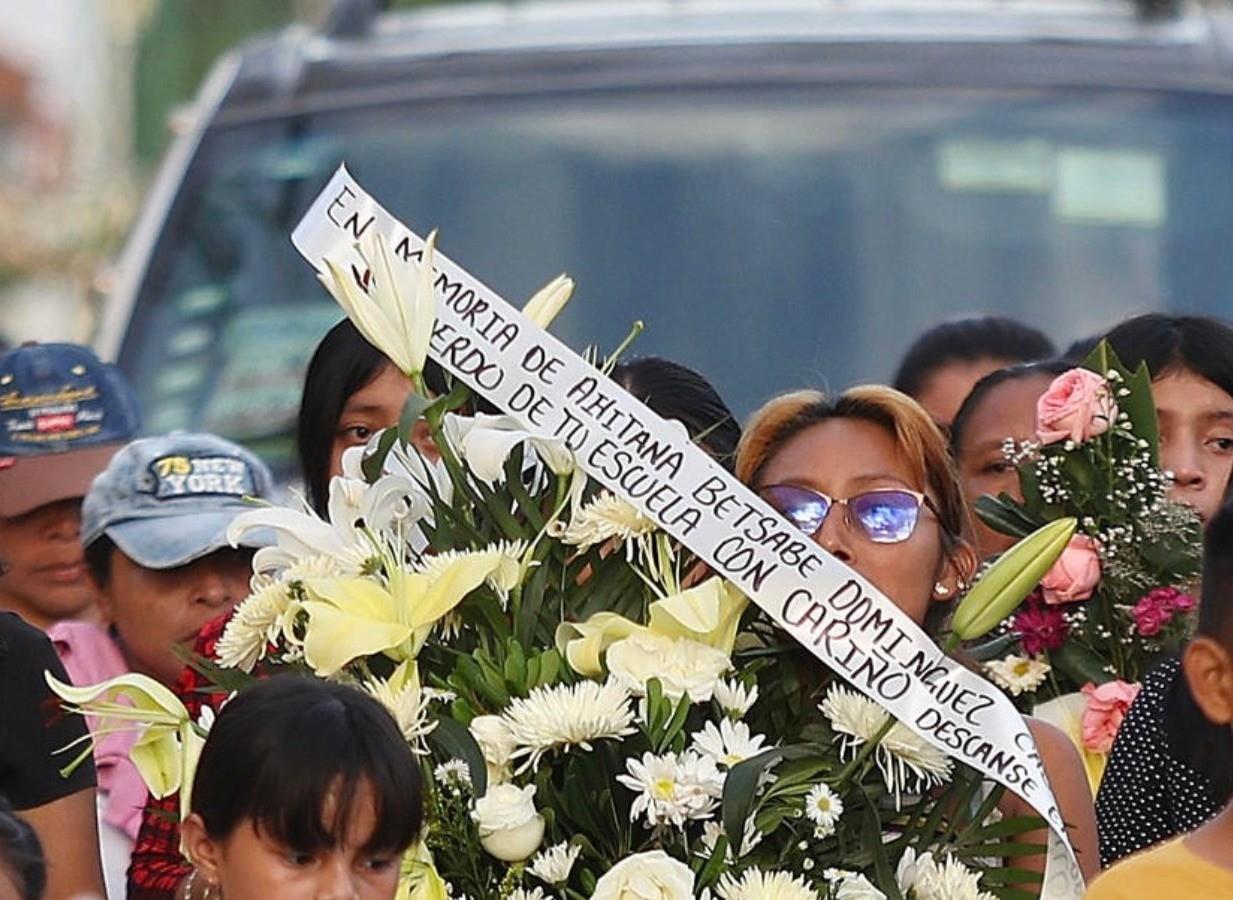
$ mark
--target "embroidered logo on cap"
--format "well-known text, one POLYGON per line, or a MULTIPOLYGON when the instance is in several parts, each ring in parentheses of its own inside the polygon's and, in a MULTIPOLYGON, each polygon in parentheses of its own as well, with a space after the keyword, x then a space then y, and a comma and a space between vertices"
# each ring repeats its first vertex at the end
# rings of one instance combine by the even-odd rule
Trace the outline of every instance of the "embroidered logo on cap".
POLYGON ((206 496, 231 496, 239 498, 256 495, 254 478, 247 463, 240 459, 228 456, 199 456, 172 455, 155 459, 149 466, 151 492, 157 499, 169 499, 206 496))

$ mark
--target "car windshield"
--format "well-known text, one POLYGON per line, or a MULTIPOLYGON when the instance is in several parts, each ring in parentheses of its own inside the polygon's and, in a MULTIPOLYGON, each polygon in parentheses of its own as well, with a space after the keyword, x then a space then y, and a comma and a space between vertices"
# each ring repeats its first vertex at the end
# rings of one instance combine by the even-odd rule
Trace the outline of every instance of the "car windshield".
POLYGON ((775 392, 806 385, 839 388, 855 382, 888 379, 910 340, 941 319, 979 311, 1010 315, 1042 328, 1063 346, 1133 312, 1156 307, 1227 313, 1233 258, 1233 98, 1121 91, 727 88, 719 91, 630 92, 376 106, 232 125, 208 130, 177 198, 138 298, 120 362, 142 388, 148 431, 203 427, 246 441, 279 462, 289 459, 288 431, 298 403, 302 370, 314 345, 339 313, 289 242, 289 231, 341 161, 388 210, 422 233, 439 226, 441 249, 516 305, 563 269, 577 279, 579 291, 552 329, 570 345, 612 349, 639 319, 648 326, 632 352, 661 355, 690 365, 710 378, 740 417, 775 392))

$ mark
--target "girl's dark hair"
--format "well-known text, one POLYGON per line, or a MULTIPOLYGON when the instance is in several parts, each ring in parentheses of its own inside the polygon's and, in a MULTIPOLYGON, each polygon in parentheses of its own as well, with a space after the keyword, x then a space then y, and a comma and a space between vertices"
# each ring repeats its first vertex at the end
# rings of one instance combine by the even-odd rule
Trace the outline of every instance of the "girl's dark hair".
POLYGON ((223 840, 247 819, 264 835, 293 850, 312 855, 343 844, 362 788, 370 787, 375 800, 375 828, 363 847, 366 852, 400 853, 416 841, 423 818, 421 777, 418 763, 394 719, 379 702, 353 687, 284 673, 243 690, 225 706, 213 725, 201 754, 192 789, 191 811, 200 816, 211 839, 223 840))
POLYGON ((993 316, 984 316, 945 322, 923 333, 911 346, 902 360, 893 382, 894 388, 916 398, 936 370, 952 362, 973 362, 986 359, 1001 360, 1008 362, 1027 362, 1051 358, 1056 350, 1048 337, 1038 330, 1012 319, 993 316))
MULTIPOLYGON (((1204 776, 1209 783, 1213 797, 1223 804, 1233 797, 1233 735, 1226 726, 1215 725, 1206 718, 1194 700, 1185 677, 1179 672, 1170 687, 1170 694, 1164 706, 1163 724, 1170 754, 1204 776)), ((1233 505, 1225 504, 1206 527, 1202 583, 1202 595, 1199 606, 1198 632, 1219 641, 1233 653, 1233 505)))
POLYGON ((0 795, 0 869, 8 872, 14 879, 21 900, 40 900, 43 896, 46 883, 46 868, 41 844, 34 829, 17 815, 7 800, 0 795))
POLYGON ((1106 336, 1119 359, 1132 370, 1145 362, 1152 379, 1180 370, 1189 371, 1209 381, 1233 398, 1233 326, 1214 318, 1199 316, 1174 316, 1152 313, 1128 319, 1112 329, 1106 336))
POLYGON ((1036 376, 1050 376, 1055 377, 1075 367, 1075 363, 1062 359, 1008 366, 990 373, 977 382, 958 410, 950 428, 950 443, 952 456, 958 461, 966 427, 984 399, 993 389, 1004 383, 1036 376))
POLYGON ((681 364, 658 357, 645 357, 617 364, 610 375, 612 379, 663 418, 682 422, 692 438, 731 471, 741 432, 739 424, 716 390, 702 375, 681 364))
MULTIPOLYGON (((322 517, 326 516, 332 443, 343 411, 349 398, 374 380, 385 365, 389 365, 388 359, 362 336, 350 320, 345 319, 331 328, 318 345, 308 365, 296 429, 296 443, 301 471, 312 507, 322 517)), ((436 394, 447 391, 446 377, 439 365, 430 361, 425 367, 424 376, 427 387, 436 394)))

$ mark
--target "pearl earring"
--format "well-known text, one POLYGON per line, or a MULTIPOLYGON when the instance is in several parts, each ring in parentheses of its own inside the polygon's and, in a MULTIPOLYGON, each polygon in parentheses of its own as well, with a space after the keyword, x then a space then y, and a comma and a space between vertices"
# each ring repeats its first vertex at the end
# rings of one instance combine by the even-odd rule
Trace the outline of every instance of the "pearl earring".
POLYGON ((949 595, 950 591, 942 582, 935 583, 934 592, 938 597, 945 597, 949 595))

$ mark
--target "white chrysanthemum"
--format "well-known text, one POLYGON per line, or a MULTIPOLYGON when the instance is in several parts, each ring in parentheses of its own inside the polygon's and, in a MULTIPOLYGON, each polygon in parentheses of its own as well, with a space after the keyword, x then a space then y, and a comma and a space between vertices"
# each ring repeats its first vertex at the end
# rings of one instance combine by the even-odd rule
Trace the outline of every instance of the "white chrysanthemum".
POLYGON ((485 759, 489 785, 504 783, 511 777, 511 757, 517 747, 507 723, 502 717, 495 715, 475 716, 470 723, 469 730, 479 746, 485 759))
POLYGON ((1051 666, 1045 659, 1038 657, 1024 657, 1016 655, 1010 655, 1002 659, 985 662, 984 668, 994 682, 999 686, 1011 692, 1015 697, 1026 691, 1033 691, 1043 683, 1051 670, 1051 666))
POLYGON ((534 857, 529 866, 529 871, 538 878, 550 885, 556 886, 564 884, 568 879, 573 866, 581 851, 581 846, 563 842, 543 850, 534 857))
POLYGON ((760 735, 751 735, 748 725, 723 719, 718 727, 712 722, 707 722, 702 730, 692 735, 692 747, 698 752, 713 759, 717 765, 729 769, 743 761, 761 753, 764 749, 765 738, 760 735))
POLYGON ((435 729, 437 723, 428 717, 428 702, 421 692, 418 676, 414 671, 408 673, 403 670, 404 663, 389 680, 372 679, 364 682, 363 686, 366 692, 381 703, 393 716, 402 734, 417 754, 427 753, 427 749, 424 738, 435 729))
POLYGON ((898 885, 906 900, 994 900, 993 895, 979 889, 979 875, 948 855, 939 866, 929 851, 918 855, 912 848, 907 848, 900 860, 896 873, 898 885))
MULTIPOLYGON (((886 784, 898 804, 905 790, 920 792, 942 783, 951 775, 952 760, 916 735, 900 722, 895 722, 879 743, 874 753, 874 758, 886 784)), ((876 738, 890 715, 878 704, 851 690, 837 685, 830 688, 819 709, 829 718, 834 729, 841 734, 841 754, 846 758, 856 755, 862 745, 876 738)))
POLYGON ((833 888, 832 900, 886 900, 886 895, 876 887, 862 874, 841 869, 831 868, 824 871, 824 878, 833 888))
POLYGON ((534 689, 527 698, 515 698, 502 717, 517 748, 511 757, 515 759, 528 757, 520 771, 537 766, 541 757, 551 750, 575 746, 590 750, 591 742, 605 738, 620 738, 635 732, 633 711, 629 692, 618 682, 611 680, 601 684, 591 681, 583 681, 573 685, 544 686, 534 689))
POLYGON ((806 797, 804 810, 807 817, 815 826, 815 837, 824 838, 834 833, 836 824, 844 812, 844 806, 840 797, 825 783, 819 783, 812 788, 806 797))
POLYGON ((687 820, 706 819, 715 811, 722 795, 723 777, 711 758, 687 751, 679 756, 669 753, 659 757, 648 752, 639 760, 629 759, 626 763, 628 774, 616 776, 618 781, 638 794, 631 808, 631 822, 644 812, 648 826, 652 827, 668 823, 681 827, 687 820))
POLYGON ((758 699, 758 690, 756 685, 746 687, 738 681, 722 680, 716 683, 713 694, 713 698, 727 716, 733 719, 739 719, 745 715, 758 699))
POLYGON ((251 672, 256 663, 265 657, 269 644, 277 642, 284 629, 293 601, 285 584, 274 581, 248 597, 237 606, 216 646, 217 658, 220 666, 251 672))
POLYGON ((435 781, 453 796, 461 796, 461 793, 472 791, 472 784, 468 767, 462 760, 449 760, 436 766, 433 773, 435 781))
POLYGON ((448 704, 457 699, 457 693, 451 690, 428 687, 422 687, 422 693, 426 702, 438 702, 448 704))
POLYGON ((333 554, 322 554, 303 557, 294 561, 280 574, 284 581, 290 582, 324 578, 336 578, 355 577, 372 570, 379 562, 379 555, 369 543, 354 543, 333 554))
POLYGON ((472 552, 487 553, 496 552, 500 558, 498 565, 485 580, 504 605, 508 598, 509 592, 520 583, 523 575, 522 560, 527 548, 525 540, 496 542, 479 551, 447 551, 426 558, 418 570, 434 580, 452 563, 472 552))
POLYGON ((657 528, 656 523, 624 500, 604 490, 586 504, 574 512, 561 537, 563 543, 585 550, 615 539, 625 546, 627 558, 633 561, 636 553, 640 559, 649 559, 653 553, 651 538, 657 528))
POLYGON ((764 872, 757 868, 747 869, 738 879, 726 874, 716 886, 716 893, 721 900, 816 900, 817 893, 803 881, 785 872, 764 872))
POLYGON ((547 900, 542 888, 538 886, 534 886, 530 888, 515 888, 508 896, 508 900, 547 900))
MULTIPOLYGON (((728 846, 727 857, 730 862, 735 862, 741 857, 751 852, 762 841, 763 835, 757 828, 752 816, 746 819, 745 826, 739 853, 734 853, 732 847, 728 846)), ((713 853, 720 837, 724 835, 724 829, 721 823, 714 820, 709 820, 704 823, 701 841, 708 857, 713 853)))

